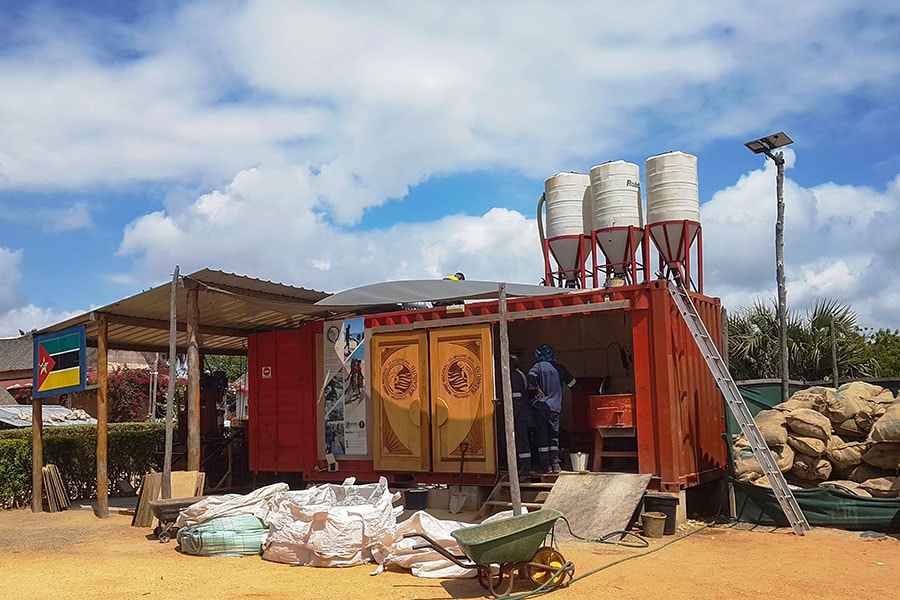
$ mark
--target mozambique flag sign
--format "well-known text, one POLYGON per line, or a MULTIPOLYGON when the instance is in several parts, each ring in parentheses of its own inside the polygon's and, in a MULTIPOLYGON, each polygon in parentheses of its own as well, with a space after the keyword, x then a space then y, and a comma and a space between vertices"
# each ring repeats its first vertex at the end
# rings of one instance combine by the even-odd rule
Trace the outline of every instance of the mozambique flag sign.
POLYGON ((35 336, 34 343, 33 397, 38 398, 83 390, 86 382, 86 340, 85 327, 81 326, 42 336, 35 336))

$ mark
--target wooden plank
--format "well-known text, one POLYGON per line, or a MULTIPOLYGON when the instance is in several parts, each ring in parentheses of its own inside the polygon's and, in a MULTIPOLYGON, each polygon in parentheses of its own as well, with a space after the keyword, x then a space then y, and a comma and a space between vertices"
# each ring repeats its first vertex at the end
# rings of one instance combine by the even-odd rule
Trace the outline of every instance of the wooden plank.
MULTIPOLYGON (((647 474, 605 473, 561 473, 543 505, 561 512, 567 519, 574 534, 582 538, 594 540, 610 532, 626 530, 635 511, 642 498, 653 475, 647 474)), ((574 540, 565 523, 560 521, 555 525, 555 534, 561 539, 574 540)))
POLYGON ((57 512, 57 508, 50 479, 50 475, 47 467, 42 467, 41 469, 43 492, 43 496, 46 501, 48 511, 52 513, 57 512))
POLYGON ((153 517, 149 502, 158 498, 160 494, 162 482, 162 475, 159 473, 147 473, 142 479, 138 502, 132 522, 132 526, 145 527, 151 527, 153 523, 153 517))
POLYGON ((50 464, 49 466, 57 490, 61 509, 66 509, 71 505, 68 497, 68 492, 58 467, 54 464, 50 464))
MULTIPOLYGON (((162 495, 162 473, 149 473, 144 476, 139 493, 137 506, 132 521, 132 526, 143 527, 152 527, 154 523, 154 515, 149 501, 160 499, 162 495)), ((171 473, 171 498, 185 498, 203 495, 205 484, 205 473, 194 471, 176 471, 171 473)))

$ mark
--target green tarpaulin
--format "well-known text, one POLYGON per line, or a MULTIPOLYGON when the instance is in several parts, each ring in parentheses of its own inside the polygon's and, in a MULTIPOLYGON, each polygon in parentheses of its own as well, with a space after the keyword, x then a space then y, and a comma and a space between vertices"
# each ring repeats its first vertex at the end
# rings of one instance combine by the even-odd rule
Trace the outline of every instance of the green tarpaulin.
MULTIPOLYGON (((842 528, 852 530, 870 530, 888 532, 900 532, 900 499, 866 498, 827 488, 791 490, 810 525, 842 528)), ((740 521, 764 525, 785 526, 789 524, 774 494, 770 489, 732 479, 734 487, 736 518, 740 521)), ((768 380, 759 382, 738 382, 738 388, 750 412, 754 415, 761 410, 768 409, 781 402, 781 381, 768 380)), ((896 394, 900 385, 900 380, 873 381, 868 382, 890 389, 896 394)), ((729 410, 727 426, 729 439, 741 432, 729 410)), ((791 382, 790 393, 816 385, 830 385, 827 383, 814 383, 804 384, 791 382)))

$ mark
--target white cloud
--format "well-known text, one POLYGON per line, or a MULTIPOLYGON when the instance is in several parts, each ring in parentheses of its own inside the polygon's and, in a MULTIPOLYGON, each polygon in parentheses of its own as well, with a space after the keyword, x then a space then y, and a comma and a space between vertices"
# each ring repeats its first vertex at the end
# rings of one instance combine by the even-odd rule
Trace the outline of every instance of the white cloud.
MULTIPOLYGON (((586 170, 596 157, 659 150, 659 143, 695 145, 753 130, 816 106, 825 116, 840 115, 848 94, 864 91, 867 104, 893 104, 900 68, 894 40, 897 8, 872 4, 863 9, 833 0, 814 3, 640 3, 569 2, 559 7, 542 2, 198 2, 178 5, 173 14, 131 24, 81 18, 73 28, 67 15, 35 10, 0 54, 0 140, 0 193, 110 190, 150 182, 170 190, 162 209, 136 214, 125 230, 118 255, 134 261, 134 269, 107 277, 147 288, 142 273, 169 273, 176 262, 186 271, 207 266, 331 291, 383 279, 439 276, 462 269, 470 278, 536 282, 543 273, 535 221, 487 199, 469 214, 373 229, 365 210, 405 196, 411 187, 438 176, 496 169, 539 179, 561 170, 586 170)), ((805 302, 826 289, 875 320, 899 316, 898 291, 890 280, 900 249, 892 237, 900 182, 883 191, 830 183, 804 188, 788 178, 785 190, 789 302, 805 302)), ((703 208, 707 287, 732 307, 757 295, 774 295, 774 171, 769 162, 718 193, 703 208)), ((88 228, 101 208, 77 203, 55 221, 88 228)), ((0 265, 18 278, 20 257, 7 253, 0 265)), ((0 292, 0 308, 13 306, 14 281, 0 292)))
POLYGON ((58 232, 90 228, 93 224, 90 206, 85 202, 77 202, 71 205, 59 207, 35 204, 3 206, 0 215, 0 220, 11 224, 35 227, 43 231, 58 232))
POLYGON ((437 277, 461 270, 474 279, 539 282, 543 272, 536 223, 516 212, 497 207, 480 216, 452 215, 429 223, 401 223, 382 230, 360 230, 328 224, 317 211, 307 172, 291 168, 269 170, 260 168, 240 173, 228 187, 206 194, 184 210, 173 214, 155 213, 138 219, 127 227, 119 253, 137 258, 137 272, 153 273, 170 272, 174 264, 180 264, 184 273, 204 266, 332 291, 385 279, 437 277))
MULTIPOLYGON (((900 244, 892 232, 900 228, 900 215, 890 207, 900 205, 900 177, 884 191, 828 183, 805 189, 791 181, 788 168, 785 185, 785 269, 789 308, 802 312, 818 298, 829 297, 850 305, 863 324, 876 327, 890 327, 898 322, 900 307, 896 302, 900 293, 892 275, 900 258, 900 244)), ((712 199, 701 207, 707 283, 729 309, 752 305, 755 298, 767 301, 776 296, 774 232, 776 217, 775 171, 768 160, 765 169, 751 172, 732 186, 715 194, 712 199)), ((787 151, 788 167, 793 165, 794 153, 787 151)))
POLYGON ((0 337, 17 337, 20 330, 26 332, 45 327, 68 319, 82 313, 84 311, 68 311, 58 312, 29 304, 4 312, 0 312, 0 337))
POLYGON ((19 300, 16 289, 21 279, 20 265, 23 254, 23 250, 11 250, 4 247, 0 247, 0 283, 0 313, 16 306, 19 300))

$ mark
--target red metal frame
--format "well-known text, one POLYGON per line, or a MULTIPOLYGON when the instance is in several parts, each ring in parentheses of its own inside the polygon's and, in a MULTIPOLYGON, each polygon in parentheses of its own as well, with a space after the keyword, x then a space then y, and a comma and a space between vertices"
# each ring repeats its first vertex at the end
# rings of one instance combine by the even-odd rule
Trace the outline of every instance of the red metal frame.
POLYGON ((630 226, 626 227, 617 227, 591 231, 592 257, 592 275, 594 287, 600 287, 599 276, 600 270, 603 270, 608 278, 615 272, 616 267, 623 267, 626 275, 626 284, 637 284, 637 274, 639 270, 643 272, 644 281, 649 280, 648 263, 647 259, 640 263, 635 259, 638 254, 638 246, 646 243, 647 232, 643 229, 630 226), (598 256, 605 256, 597 239, 599 233, 606 231, 619 231, 626 230, 628 235, 625 252, 628 258, 620 262, 599 263, 598 256), (642 231, 642 239, 639 243, 634 239, 637 231, 642 231))
POLYGON ((645 265, 649 263, 650 244, 658 246, 651 233, 655 231, 662 232, 663 241, 666 247, 670 249, 674 248, 675 259, 668 260, 664 257, 662 252, 658 252, 660 267, 665 266, 673 270, 678 270, 683 281, 689 289, 693 288, 696 292, 703 293, 703 268, 702 227, 699 222, 688 220, 673 220, 656 222, 645 227, 644 252, 645 265), (691 250, 695 246, 697 251, 697 278, 696 283, 691 276, 692 268, 691 250), (681 234, 677 239, 669 237, 666 225, 681 224, 681 234), (691 226, 696 226, 696 231, 693 237, 688 234, 691 226))
POLYGON ((586 261, 585 250, 585 244, 586 236, 582 234, 574 235, 557 236, 553 238, 544 240, 543 245, 543 250, 545 273, 545 285, 555 287, 566 287, 567 274, 573 274, 581 289, 586 288, 586 280, 585 265, 586 261), (574 239, 578 237, 578 248, 576 256, 577 263, 581 267, 573 269, 563 269, 559 260, 553 250, 550 242, 554 240, 567 239, 574 239), (550 258, 551 254, 559 269, 554 271, 551 264, 550 258))

